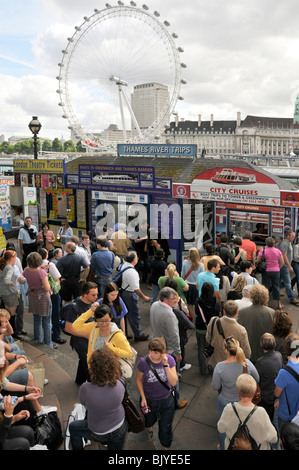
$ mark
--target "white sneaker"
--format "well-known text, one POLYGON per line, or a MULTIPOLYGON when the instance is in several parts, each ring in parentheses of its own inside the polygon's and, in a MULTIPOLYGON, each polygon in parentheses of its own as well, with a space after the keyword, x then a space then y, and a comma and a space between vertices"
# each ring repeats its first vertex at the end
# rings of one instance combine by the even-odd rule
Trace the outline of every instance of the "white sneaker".
POLYGON ((49 381, 48 380, 46 377, 44 380, 44 385, 47 385, 49 381))
POLYGON ((181 369, 180 367, 180 371, 184 370, 188 370, 193 366, 190 364, 186 363, 181 369))
POLYGON ((47 414, 51 412, 55 412, 57 411, 57 407, 55 406, 41 406, 41 410, 37 413, 37 416, 43 416, 41 415, 47 414))

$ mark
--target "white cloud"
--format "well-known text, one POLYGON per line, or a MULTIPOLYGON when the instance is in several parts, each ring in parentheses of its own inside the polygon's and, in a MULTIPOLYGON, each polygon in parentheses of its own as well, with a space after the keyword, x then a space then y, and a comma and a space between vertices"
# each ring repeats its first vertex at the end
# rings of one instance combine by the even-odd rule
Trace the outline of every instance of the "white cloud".
MULTIPOLYGON (((150 0, 146 2, 152 14, 155 9, 161 13, 160 21, 170 21, 169 33, 176 32, 179 37, 175 43, 185 49, 180 58, 188 65, 182 72, 188 84, 181 87, 181 93, 184 98, 177 106, 180 116, 186 119, 196 119, 199 113, 203 119, 209 119, 210 114, 214 114, 215 119, 235 119, 237 111, 241 111, 244 118, 248 114, 289 117, 293 115, 294 99, 299 89, 299 40, 296 36, 298 0, 275 2, 268 0, 249 0, 245 3, 238 0, 193 0, 183 4, 177 0, 150 0)), ((24 75, 14 76, 13 68, 9 75, 0 75, 1 96, 0 101, 2 115, 0 133, 8 136, 19 132, 24 133, 33 114, 39 115, 43 122, 42 132, 52 137, 63 134, 68 138, 67 123, 61 117, 62 111, 58 106, 59 96, 56 92, 58 85, 56 77, 59 71, 58 64, 62 57, 62 50, 67 46, 67 38, 74 33, 74 26, 83 23, 83 17, 92 15, 96 6, 100 10, 105 8, 105 3, 92 0, 43 0, 39 2, 28 0, 26 9, 19 10, 21 15, 34 18, 31 32, 25 17, 16 17, 18 10, 13 8, 15 1, 1 8, 7 20, 2 30, 8 37, 4 48, 0 48, 0 59, 32 67, 25 69, 24 75), (23 54, 14 48, 13 38, 19 39, 20 35, 28 39, 24 43, 28 50, 23 54), (33 55, 34 59, 30 65, 28 58, 33 55)), ((118 4, 114 0, 111 5, 118 4)))

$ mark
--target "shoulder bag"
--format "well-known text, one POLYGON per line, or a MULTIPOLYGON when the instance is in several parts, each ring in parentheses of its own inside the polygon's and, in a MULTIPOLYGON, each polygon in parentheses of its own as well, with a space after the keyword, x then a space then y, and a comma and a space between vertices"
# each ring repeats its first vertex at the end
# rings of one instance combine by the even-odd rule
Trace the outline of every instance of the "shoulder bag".
POLYGON ((143 413, 141 410, 131 398, 129 394, 127 389, 126 380, 122 377, 118 380, 122 383, 125 389, 124 397, 122 402, 125 412, 125 417, 128 423, 128 432, 138 433, 144 430, 145 426, 145 418, 143 413))
POLYGON ((256 267, 256 272, 260 273, 264 273, 266 271, 267 265, 266 260, 264 256, 265 247, 264 249, 263 247, 261 258, 259 262, 256 267))
MULTIPOLYGON (((134 366, 137 358, 137 351, 131 346, 130 345, 132 353, 131 357, 123 358, 116 356, 120 364, 121 370, 121 374, 124 378, 128 379, 132 377, 133 373, 134 366)), ((115 334, 119 332, 119 330, 116 330, 110 337, 108 341, 110 342, 112 338, 115 334)))
POLYGON ((169 391, 170 391, 174 398, 175 398, 175 388, 173 387, 170 388, 167 384, 167 382, 161 380, 161 379, 158 374, 156 370, 151 363, 150 359, 146 356, 144 358, 152 371, 153 372, 155 376, 158 380, 164 387, 165 388, 169 391))
MULTIPOLYGON (((204 352, 204 356, 205 358, 209 358, 214 352, 214 346, 211 345, 213 335, 213 331, 215 323, 217 324, 217 328, 219 333, 224 337, 222 326, 221 326, 219 317, 214 317, 212 324, 211 331, 211 337, 210 342, 205 348, 204 352)), ((204 322, 206 325, 207 326, 206 320, 204 316, 203 312, 199 305, 198 306, 204 322)))
MULTIPOLYGON (((256 405, 261 402, 261 390, 259 385, 257 382, 257 388, 254 396, 252 400, 252 403, 256 405)), ((243 373, 248 373, 247 363, 244 367, 243 365, 243 373)))
POLYGON ((192 265, 191 267, 184 277, 183 280, 185 281, 189 276, 193 270, 193 269, 192 265))

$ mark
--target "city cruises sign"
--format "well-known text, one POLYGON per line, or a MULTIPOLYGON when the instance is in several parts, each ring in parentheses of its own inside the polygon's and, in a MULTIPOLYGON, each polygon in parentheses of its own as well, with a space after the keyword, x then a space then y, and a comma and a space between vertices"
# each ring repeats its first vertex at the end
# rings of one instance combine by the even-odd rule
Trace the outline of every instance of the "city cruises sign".
MULTIPOLYGON (((254 170, 246 168, 230 167, 220 167, 205 171, 197 175, 190 185, 190 198, 194 199, 225 202, 236 203, 265 205, 276 206, 280 206, 280 189, 277 183, 271 178, 264 174, 254 170)), ((176 197, 180 197, 178 194, 176 197)))

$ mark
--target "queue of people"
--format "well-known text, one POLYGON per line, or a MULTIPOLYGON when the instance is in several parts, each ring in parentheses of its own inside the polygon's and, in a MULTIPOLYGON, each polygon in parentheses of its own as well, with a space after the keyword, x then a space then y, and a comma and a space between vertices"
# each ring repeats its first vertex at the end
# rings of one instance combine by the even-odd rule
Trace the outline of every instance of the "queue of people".
MULTIPOLYGON (((87 234, 81 244, 64 223, 62 231, 65 243, 62 250, 54 249, 52 236, 47 225, 39 234, 35 232, 40 248, 33 251, 21 243, 23 256, 21 276, 17 277, 14 268, 17 256, 16 251, 6 250, 0 259, 0 275, 12 291, 10 295, 0 292, 4 306, 10 316, 11 334, 15 331, 18 304, 15 283, 22 284, 26 282, 29 312, 33 314, 34 339, 56 348, 65 342, 59 335, 62 319, 65 325, 63 330, 71 336, 70 345, 78 353, 78 368, 75 381, 79 387, 79 401, 89 410, 84 420, 76 421, 69 427, 73 450, 82 450, 84 438, 107 443, 109 450, 122 450, 128 428, 122 405, 125 391, 122 362, 134 358, 134 349, 129 341, 149 341, 147 354, 129 366, 136 369, 136 388, 140 396, 140 406, 146 417, 145 424, 151 438, 154 424, 158 422, 158 437, 163 450, 170 449, 173 438, 172 425, 175 411, 186 407, 187 403, 180 395, 179 379, 182 372, 192 367, 184 361, 185 350, 188 346, 188 330, 196 332, 199 373, 203 376, 211 376, 211 388, 218 391, 219 433, 219 450, 230 449, 233 444, 239 421, 251 417, 248 426, 253 439, 259 449, 281 448, 288 440, 286 423, 295 423, 299 409, 299 385, 294 374, 299 374, 299 337, 292 332, 292 324, 281 302, 280 288, 283 283, 291 304, 299 304, 290 294, 289 281, 292 265, 289 252, 292 235, 288 233, 280 248, 274 246, 274 239, 266 238, 266 248, 259 252, 248 233, 230 249, 227 236, 222 235, 220 246, 207 245, 205 254, 200 255, 196 248, 192 247, 179 273, 175 264, 166 262, 162 245, 158 240, 151 244, 151 258, 145 257, 150 275, 145 277, 146 270, 143 263, 141 269, 134 241, 126 240, 126 253, 106 237, 98 237, 91 247, 87 234), (149 304, 149 314, 152 339, 141 330, 140 300, 149 304), (147 284, 153 281, 151 298, 144 293, 141 286, 140 275, 147 284), (260 277, 256 268, 261 261, 266 261, 267 267, 260 277), (268 306, 270 292, 277 305, 277 311, 268 306), (261 392, 257 409, 254 400, 258 388, 261 392), (119 283, 112 275, 124 271, 119 283), (60 288, 54 292, 51 277, 60 288)), ((38 413, 38 391, 34 389, 33 402, 38 413)), ((4 409, 10 410, 13 404, 7 398, 4 409)), ((30 221, 28 219, 26 232, 33 233, 30 221)), ((3 426, 11 426, 5 418, 3 426)))

